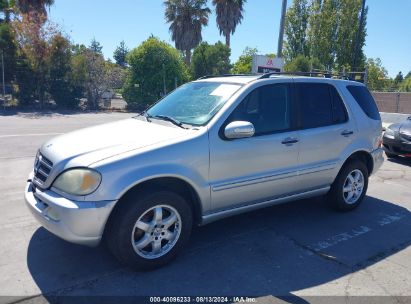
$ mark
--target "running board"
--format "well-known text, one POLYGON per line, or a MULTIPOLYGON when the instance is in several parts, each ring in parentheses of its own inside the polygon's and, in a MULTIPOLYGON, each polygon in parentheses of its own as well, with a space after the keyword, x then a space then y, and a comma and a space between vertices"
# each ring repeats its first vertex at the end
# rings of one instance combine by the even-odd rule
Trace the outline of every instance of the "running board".
POLYGON ((303 199, 319 196, 326 194, 330 190, 330 186, 326 187, 301 193, 264 201, 259 203, 242 206, 235 208, 222 210, 211 214, 203 215, 202 217, 201 226, 224 218, 236 215, 250 211, 262 208, 280 204, 298 200, 303 199))

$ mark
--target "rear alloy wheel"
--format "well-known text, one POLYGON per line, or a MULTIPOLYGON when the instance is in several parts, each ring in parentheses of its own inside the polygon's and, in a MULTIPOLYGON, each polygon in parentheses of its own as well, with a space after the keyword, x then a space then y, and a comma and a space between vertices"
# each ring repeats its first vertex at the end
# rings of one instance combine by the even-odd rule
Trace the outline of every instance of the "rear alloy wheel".
POLYGON ((369 174, 366 165, 361 161, 355 159, 344 165, 331 187, 330 191, 328 194, 328 201, 335 209, 343 211, 348 211, 357 207, 365 197, 368 186, 368 178, 369 174))
POLYGON ((112 253, 123 263, 137 270, 145 270, 157 268, 170 262, 184 246, 190 237, 192 226, 192 211, 188 203, 183 197, 176 193, 167 190, 156 192, 141 192, 124 200, 114 212, 108 224, 106 235, 107 244, 112 253))
POLYGON ((364 188, 364 176, 362 172, 358 169, 356 169, 351 172, 348 175, 346 179, 344 184, 343 193, 344 201, 348 204, 355 204, 361 196, 363 192, 364 188))

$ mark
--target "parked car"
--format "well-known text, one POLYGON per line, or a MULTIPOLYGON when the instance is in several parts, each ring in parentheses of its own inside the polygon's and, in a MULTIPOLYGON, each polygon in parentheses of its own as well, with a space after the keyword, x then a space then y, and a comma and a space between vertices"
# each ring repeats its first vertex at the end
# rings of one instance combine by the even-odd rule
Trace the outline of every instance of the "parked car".
POLYGON ((49 231, 70 242, 94 246, 104 239, 115 256, 124 263, 136 269, 150 269, 166 264, 183 249, 194 225, 202 225, 230 216, 260 208, 310 197, 326 195, 331 206, 343 211, 352 210, 362 202, 367 190, 369 175, 377 171, 383 162, 381 119, 374 101, 366 87, 360 83, 334 79, 301 77, 266 75, 250 76, 209 77, 185 84, 136 117, 69 133, 46 142, 39 150, 25 190, 25 201, 36 219, 49 231))
POLYGON ((383 146, 385 153, 388 158, 395 158, 401 156, 407 157, 411 157, 411 115, 405 122, 392 124, 386 128, 383 138, 383 146))

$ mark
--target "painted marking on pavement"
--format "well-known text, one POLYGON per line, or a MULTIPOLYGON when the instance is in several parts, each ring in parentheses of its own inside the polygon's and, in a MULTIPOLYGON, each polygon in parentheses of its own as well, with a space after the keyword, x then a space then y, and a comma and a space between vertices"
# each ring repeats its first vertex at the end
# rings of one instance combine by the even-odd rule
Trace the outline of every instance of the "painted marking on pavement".
POLYGON ((65 133, 36 133, 34 134, 20 134, 4 135, 0 135, 0 138, 16 137, 20 137, 35 136, 43 136, 56 135, 60 135, 65 133))

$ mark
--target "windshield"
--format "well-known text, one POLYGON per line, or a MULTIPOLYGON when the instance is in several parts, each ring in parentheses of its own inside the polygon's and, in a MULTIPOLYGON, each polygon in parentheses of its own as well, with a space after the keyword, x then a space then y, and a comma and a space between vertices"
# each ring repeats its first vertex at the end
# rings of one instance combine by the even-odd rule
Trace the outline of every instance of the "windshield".
POLYGON ((161 116, 168 116, 184 124, 199 125, 206 125, 211 119, 221 108, 225 103, 242 85, 236 84, 231 84, 208 82, 193 82, 184 85, 174 91, 165 97, 147 111, 147 114, 152 117, 161 116))

